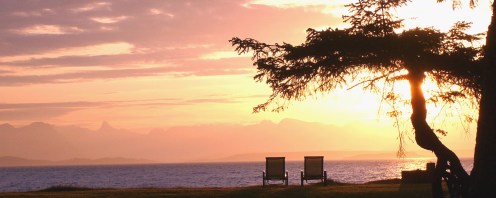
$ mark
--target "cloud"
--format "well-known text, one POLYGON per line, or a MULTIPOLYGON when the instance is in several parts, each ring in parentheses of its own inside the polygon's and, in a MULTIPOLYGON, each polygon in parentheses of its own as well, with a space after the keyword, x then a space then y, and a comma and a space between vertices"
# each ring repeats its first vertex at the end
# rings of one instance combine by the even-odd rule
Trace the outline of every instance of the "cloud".
POLYGON ((171 18, 174 18, 175 16, 174 14, 165 12, 163 10, 154 8, 151 8, 149 11, 150 14, 153 15, 160 15, 167 16, 171 18))
POLYGON ((353 2, 349 0, 314 0, 310 1, 304 0, 254 0, 242 5, 248 8, 252 8, 254 6, 268 6, 277 8, 281 9, 285 9, 304 8, 305 11, 315 12, 319 12, 325 14, 330 14, 339 17, 347 13, 347 9, 343 6, 351 3, 353 2))
MULTIPOLYGON (((39 52, 52 47, 58 48, 78 45, 82 42, 94 44, 103 40, 114 39, 130 43, 139 46, 151 45, 155 47, 161 46, 163 47, 203 43, 207 40, 223 43, 225 47, 229 38, 241 33, 259 33, 261 28, 269 24, 263 17, 274 14, 274 21, 287 21, 282 19, 301 18, 295 15, 299 10, 289 11, 274 10, 267 8, 247 9, 241 5, 244 1, 223 0, 186 2, 182 1, 155 1, 143 0, 141 1, 112 1, 112 3, 103 3, 104 6, 97 6, 103 2, 71 1, 62 3, 58 1, 44 1, 44 5, 36 7, 25 1, 16 1, 15 5, 6 5, 0 14, 3 28, 16 29, 42 24, 64 27, 75 27, 84 30, 84 34, 72 35, 73 36, 62 35, 50 37, 31 37, 11 35, 7 43, 17 43, 26 45, 12 46, 24 50, 13 50, 17 53, 22 53, 29 49, 35 49, 39 52), (39 12, 44 9, 51 9, 55 13, 41 17, 20 17, 11 14, 15 12, 39 12), (118 19, 124 15, 127 19, 114 24, 103 24, 92 19, 104 18, 109 19, 118 19), (103 27, 110 28, 116 30, 110 34, 102 30, 103 27), (84 10, 86 12, 74 12, 73 9, 84 10), (16 9, 6 9, 10 6, 16 9), (55 38, 60 39, 55 43, 55 38)), ((280 23, 272 28, 277 29, 282 26, 289 26, 302 25, 299 20, 292 20, 292 24, 280 23)), ((319 14, 308 14, 306 23, 311 24, 314 19, 320 18, 319 14)), ((304 25, 301 29, 306 29, 304 25)))
POLYGON ((214 97, 210 98, 195 98, 191 99, 185 98, 163 98, 134 100, 120 100, 98 101, 77 101, 57 102, 35 103, 0 103, 0 119, 5 120, 46 120, 62 116, 72 112, 84 110, 95 109, 144 106, 142 107, 157 107, 191 105, 213 104, 217 103, 222 104, 230 104, 240 102, 235 98, 217 98, 214 97))
POLYGON ((322 19, 327 17, 326 21, 332 23, 342 19, 326 16, 317 12, 302 12, 300 8, 290 9, 281 9, 271 6, 260 6, 249 8, 242 6, 253 1, 241 0, 189 1, 159 1, 151 0, 129 1, 67 1, 47 0, 40 4, 33 4, 28 1, 0 1, 0 70, 11 73, 0 73, 0 86, 13 86, 42 83, 81 82, 85 80, 108 79, 162 75, 180 77, 184 76, 231 75, 248 74, 251 64, 246 55, 238 56, 228 41, 233 36, 258 38, 262 41, 273 42, 287 41, 299 37, 304 39, 304 30, 310 27, 322 26, 322 19), (65 73, 54 74, 38 69, 36 76, 24 68, 57 68, 65 73), (143 68, 146 64, 163 65, 158 68, 143 68), (85 72, 73 67, 84 67, 85 72), (271 20, 266 20, 266 16, 271 16, 271 20))
POLYGON ((205 54, 200 56, 200 59, 211 60, 217 60, 229 58, 249 57, 251 57, 252 56, 248 53, 239 55, 237 52, 233 51, 216 51, 218 52, 213 52, 205 54))
POLYGON ((37 109, 30 109, 8 110, 0 110, 0 119, 3 120, 11 121, 26 120, 43 120, 56 117, 61 116, 76 110, 76 109, 51 108, 47 109, 39 108, 37 109))
POLYGON ((314 0, 310 1, 306 0, 254 0, 250 2, 245 4, 245 6, 254 5, 263 5, 276 7, 281 8, 304 7, 307 6, 319 6, 334 5, 336 1, 337 0, 331 1, 333 0, 314 0))
POLYGON ((14 72, 7 70, 0 70, 0 74, 11 74, 14 72))
POLYGON ((83 30, 77 27, 65 27, 54 25, 36 25, 32 26, 17 30, 13 30, 13 32, 15 32, 19 34, 51 34, 55 35, 66 34, 70 34, 83 32, 83 30))
POLYGON ((72 48, 64 48, 51 51, 44 54, 40 54, 19 56, 7 56, 0 59, 0 65, 12 66, 33 67, 55 66, 64 67, 85 67, 92 66, 113 68, 112 67, 122 68, 125 65, 135 65, 153 63, 166 63, 175 62, 189 55, 189 53, 209 49, 213 45, 205 44, 193 44, 181 46, 169 46, 153 49, 141 48, 137 48, 129 43, 119 42, 114 43, 108 43, 97 45, 72 48))
POLYGON ((83 5, 83 6, 71 9, 72 11, 77 13, 82 12, 86 12, 101 9, 105 9, 103 8, 109 9, 112 4, 109 2, 93 2, 95 3, 91 3, 83 5))
POLYGON ((41 103, 0 103, 0 110, 24 109, 41 108, 78 108, 91 107, 100 106, 106 104, 105 102, 91 102, 75 101, 73 102, 61 102, 41 103))
POLYGON ((236 59, 224 60, 196 60, 179 61, 176 63, 161 63, 125 65, 126 58, 120 59, 113 56, 96 56, 94 57, 66 57, 63 59, 44 59, 37 61, 29 61, 25 63, 29 65, 35 64, 44 65, 60 64, 59 65, 69 64, 74 60, 78 60, 83 64, 112 62, 121 63, 123 68, 111 68, 103 69, 99 68, 70 72, 61 72, 56 70, 49 73, 51 70, 48 68, 43 68, 33 74, 27 74, 19 75, 13 72, 7 70, 0 73, 0 86, 18 86, 34 84, 61 83, 71 83, 82 82, 92 80, 115 79, 140 77, 161 76, 176 77, 199 76, 239 75, 252 74, 250 61, 240 61, 236 59), (47 74, 39 74, 44 71, 47 74))
POLYGON ((90 19, 99 23, 109 24, 116 23, 117 23, 124 20, 128 18, 127 16, 120 16, 116 17, 94 17, 90 19))
POLYGON ((52 51, 48 51, 40 54, 35 54, 14 56, 0 57, 0 62, 13 62, 30 60, 37 59, 56 58, 70 56, 90 56, 111 55, 126 54, 130 54, 134 46, 131 44, 123 42, 118 42, 114 43, 107 43, 89 46, 66 48, 57 49, 52 51))
POLYGON ((32 84, 53 83, 70 83, 88 80, 122 78, 150 76, 156 76, 171 71, 171 68, 165 67, 158 67, 154 68, 147 68, 125 69, 92 70, 88 71, 75 72, 55 74, 39 75, 24 75, 20 76, 16 75, 0 75, 0 86, 15 86, 32 84))
POLYGON ((41 103, 0 103, 0 119, 5 120, 41 120, 61 116, 71 112, 87 108, 92 108, 101 106, 107 104, 104 102, 84 102, 78 101, 76 102, 63 102, 41 103))
POLYGON ((53 10, 48 8, 44 8, 44 9, 28 11, 16 11, 11 13, 11 15, 21 17, 39 17, 50 14, 54 14, 54 12, 53 10))

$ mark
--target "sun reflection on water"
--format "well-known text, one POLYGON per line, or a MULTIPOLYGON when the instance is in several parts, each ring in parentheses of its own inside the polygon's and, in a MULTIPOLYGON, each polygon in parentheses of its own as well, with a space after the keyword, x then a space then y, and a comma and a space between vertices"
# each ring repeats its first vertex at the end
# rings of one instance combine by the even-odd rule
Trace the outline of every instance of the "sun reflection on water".
MULTIPOLYGON (((371 181, 390 179, 397 178, 401 178, 401 171, 414 170, 426 170, 426 164, 430 162, 436 162, 436 160, 431 158, 407 158, 409 159, 389 160, 379 160, 375 161, 371 160, 363 161, 328 161, 324 164, 330 178, 336 181, 350 183, 363 183, 371 181)), ((463 166, 467 172, 470 172, 473 166, 473 160, 469 159, 462 159, 461 161, 463 166)))

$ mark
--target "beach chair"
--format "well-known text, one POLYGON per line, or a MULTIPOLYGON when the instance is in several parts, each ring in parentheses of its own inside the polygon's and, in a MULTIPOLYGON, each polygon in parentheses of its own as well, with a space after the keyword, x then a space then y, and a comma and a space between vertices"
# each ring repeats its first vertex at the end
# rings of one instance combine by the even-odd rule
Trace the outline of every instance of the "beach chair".
POLYGON ((308 184, 308 180, 321 180, 321 182, 325 185, 327 181, 327 172, 323 169, 324 161, 324 157, 322 156, 305 156, 304 159, 304 169, 301 173, 301 186, 303 186, 305 180, 308 184))
POLYGON ((263 173, 263 186, 268 185, 270 180, 282 180, 284 185, 288 186, 288 173, 285 168, 285 157, 266 157, 266 169, 263 173))

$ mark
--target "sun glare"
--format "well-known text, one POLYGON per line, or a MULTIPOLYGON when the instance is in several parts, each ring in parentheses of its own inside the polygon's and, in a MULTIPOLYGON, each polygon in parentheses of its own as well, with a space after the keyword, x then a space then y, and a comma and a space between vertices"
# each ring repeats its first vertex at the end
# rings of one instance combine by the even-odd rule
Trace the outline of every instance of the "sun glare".
MULTIPOLYGON (((439 91, 439 87, 432 79, 426 78, 422 84, 422 88, 424 96, 427 101, 426 105, 428 116, 433 119, 445 116, 443 112, 444 103, 440 101, 439 103, 428 102, 433 97, 435 92, 439 91)), ((399 108, 405 115, 409 115, 411 111, 410 101, 411 99, 411 95, 409 81, 405 80, 395 82, 393 90, 399 97, 400 102, 396 104, 398 109, 399 108)), ((456 107, 460 106, 460 104, 455 104, 456 107)), ((452 88, 456 90, 456 87, 452 88)))

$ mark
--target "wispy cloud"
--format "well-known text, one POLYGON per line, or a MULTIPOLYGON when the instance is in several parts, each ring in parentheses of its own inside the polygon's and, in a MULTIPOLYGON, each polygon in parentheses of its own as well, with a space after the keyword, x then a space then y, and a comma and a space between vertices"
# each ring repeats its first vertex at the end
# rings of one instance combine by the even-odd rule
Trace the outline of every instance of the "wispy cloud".
POLYGON ((24 11, 16 11, 11 13, 11 15, 21 17, 40 17, 46 15, 53 14, 55 13, 52 9, 48 8, 43 8, 38 10, 24 11))
POLYGON ((120 16, 116 17, 94 17, 90 19, 99 23, 110 24, 119 22, 124 20, 128 18, 127 16, 120 16))
POLYGON ((340 16, 344 14, 346 9, 342 6, 353 2, 349 0, 314 0, 310 1, 304 0, 253 0, 244 4, 245 7, 250 8, 255 5, 269 6, 278 8, 282 9, 299 8, 304 8, 305 11, 311 11, 320 12, 326 14, 330 14, 336 16, 340 16))
POLYGON ((166 67, 158 67, 156 68, 145 68, 123 69, 94 70, 77 72, 56 74, 38 75, 0 75, 0 86, 15 86, 32 84, 53 83, 72 83, 82 81, 100 79, 129 78, 131 77, 156 76, 168 72, 173 69, 166 67))
POLYGON ((124 42, 117 42, 115 43, 107 43, 89 46, 66 48, 57 49, 38 54, 34 54, 13 56, 0 57, 0 62, 11 62, 31 60, 51 58, 51 59, 56 58, 70 56, 92 56, 111 55, 126 54, 130 54, 134 47, 132 44, 124 42))
POLYGON ((55 35, 66 34, 71 34, 83 32, 84 30, 81 29, 77 27, 64 27, 56 25, 36 25, 28 27, 21 29, 15 30, 11 30, 19 34, 28 34, 26 35, 32 34, 36 35, 37 34, 51 34, 55 35))
POLYGON ((75 111, 75 109, 59 108, 52 108, 48 109, 38 108, 36 109, 29 109, 7 110, 0 110, 0 119, 3 120, 9 121, 30 120, 45 120, 56 117, 64 115, 71 112, 75 111))
POLYGON ((165 12, 163 10, 155 8, 151 8, 149 11, 150 14, 153 15, 160 15, 167 16, 171 18, 174 18, 175 16, 175 15, 171 13, 165 12))
MULTIPOLYGON (((271 3, 267 1, 227 0, 203 1, 158 1, 152 0, 130 1, 110 1, 102 0, 60 2, 55 0, 45 0, 43 6, 31 4, 27 1, 0 1, 0 69, 11 73, 1 73, 0 85, 4 86, 46 83, 77 82, 96 79, 109 79, 163 75, 172 77, 218 75, 233 75, 246 74, 251 65, 248 61, 249 54, 237 55, 227 41, 234 36, 247 36, 256 35, 269 26, 277 31, 270 32, 282 38, 293 38, 286 30, 300 25, 302 30, 315 26, 310 23, 322 18, 322 13, 306 13, 305 20, 296 14, 299 10, 272 9, 283 2, 272 4, 268 7, 246 8, 244 4, 258 5, 271 3), (38 70, 36 76, 24 69, 17 68, 58 68, 65 73, 55 74, 38 70), (272 21, 293 21, 290 23, 272 23, 264 18, 268 15, 274 16, 272 21), (142 68, 149 63, 168 67, 152 68, 142 68), (73 67, 86 67, 85 72, 73 67), (87 69, 93 67, 101 69, 87 69)), ((288 5, 295 5, 299 2, 290 1, 288 5)), ((320 5, 326 2, 310 4, 320 5)), ((299 31, 295 34, 305 34, 299 31)))
POLYGON ((246 57, 250 57, 252 56, 248 53, 239 55, 239 54, 233 51, 215 51, 217 52, 213 52, 205 54, 200 56, 200 59, 211 60, 217 60, 229 58, 235 58, 246 57))
POLYGON ((272 6, 282 8, 300 7, 311 6, 321 6, 334 5, 336 4, 336 0, 314 0, 310 1, 306 0, 254 0, 250 2, 245 4, 246 5, 261 5, 272 6))
POLYGON ((82 12, 86 12, 101 9, 110 9, 110 6, 113 5, 109 2, 94 2, 92 3, 86 4, 76 8, 71 9, 72 11, 77 13, 82 12))
POLYGON ((5 120, 44 120, 55 117, 61 116, 71 112, 84 109, 98 107, 107 104, 107 102, 87 102, 77 101, 75 102, 63 102, 41 103, 0 103, 0 119, 5 120))
POLYGON ((58 102, 36 103, 0 103, 0 119, 5 120, 46 120, 65 115, 72 112, 86 110, 108 108, 131 107, 141 106, 146 107, 162 107, 191 105, 214 104, 216 103, 221 104, 230 104, 240 102, 234 98, 233 99, 225 98, 195 98, 191 99, 185 98, 158 98, 154 99, 128 100, 93 101, 80 101, 58 102))
POLYGON ((219 62, 219 60, 192 60, 167 63, 145 64, 147 63, 138 64, 126 64, 126 58, 120 59, 113 56, 97 56, 93 57, 69 57, 53 59, 43 59, 24 62, 18 62, 19 66, 24 64, 29 66, 36 65, 67 65, 72 63, 72 61, 77 61, 81 64, 101 64, 111 62, 120 63, 122 68, 102 68, 88 69, 72 72, 63 70, 59 72, 56 68, 53 72, 48 68, 44 68, 39 71, 35 70, 34 74, 26 74, 26 71, 21 75, 11 71, 7 70, 0 72, 0 86, 16 86, 36 84, 59 83, 69 83, 82 82, 91 80, 129 78, 159 76, 179 77, 194 76, 206 76, 235 75, 248 74, 252 73, 251 66, 248 61, 241 62, 234 59, 227 61, 219 62))
POLYGON ((0 110, 24 109, 39 108, 80 108, 91 107, 100 106, 108 103, 104 102, 94 102, 74 101, 72 102, 60 102, 38 103, 0 103, 0 110))

